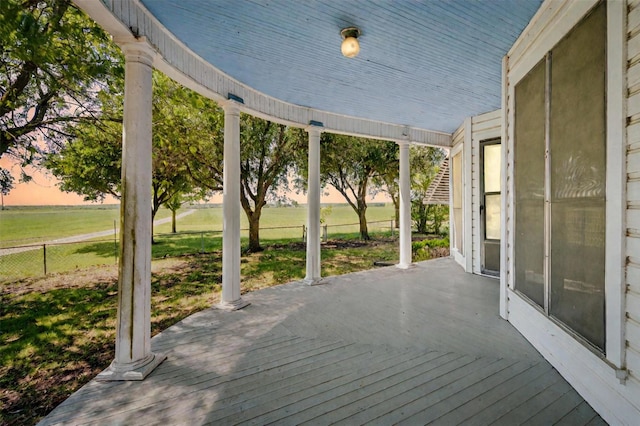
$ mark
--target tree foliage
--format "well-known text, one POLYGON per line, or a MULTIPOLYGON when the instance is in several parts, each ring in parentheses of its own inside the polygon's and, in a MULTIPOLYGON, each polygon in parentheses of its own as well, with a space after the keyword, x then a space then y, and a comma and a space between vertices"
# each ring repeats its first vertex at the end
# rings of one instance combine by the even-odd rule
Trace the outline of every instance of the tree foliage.
POLYGON ((1 209, 4 210, 4 196, 9 194, 9 193, 13 187, 14 183, 14 179, 9 170, 3 169, 0 168, 0 191, 1 205, 1 209))
MULTIPOLYGON (((152 218, 160 207, 185 194, 200 193, 202 187, 192 178, 192 171, 200 168, 198 153, 217 151, 222 131, 219 127, 220 119, 209 116, 222 114, 216 104, 181 86, 159 72, 153 72, 153 143, 152 218)), ((72 139, 55 153, 49 155, 44 164, 61 181, 59 186, 63 191, 80 193, 88 201, 99 201, 109 194, 119 199, 120 193, 122 142, 122 90, 111 93, 104 91, 101 95, 103 109, 101 122, 83 122, 67 127, 72 139)), ((215 176, 212 180, 221 181, 222 176, 215 176)), ((123 88, 121 84, 115 87, 123 88)))
POLYGON ((413 146, 410 151, 411 184, 412 218, 417 228, 417 232, 425 234, 429 233, 440 234, 442 224, 446 219, 448 212, 448 206, 428 204, 424 204, 424 200, 428 191, 429 187, 439 171, 439 167, 446 155, 441 149, 428 147, 417 147, 413 146))
POLYGON ((115 93, 104 91, 100 93, 99 97, 103 110, 102 114, 104 119, 97 122, 85 122, 66 126, 66 131, 69 136, 69 141, 47 155, 43 164, 60 180, 59 187, 64 192, 74 192, 83 196, 85 201, 103 201, 106 196, 110 195, 116 198, 120 197, 121 162, 122 152, 122 94, 117 88, 115 93))
POLYGON ((397 159, 380 171, 380 173, 374 179, 374 185, 387 194, 391 200, 394 206, 394 217, 395 227, 398 228, 400 219, 400 202, 399 179, 399 159, 397 159))
POLYGON ((249 221, 249 252, 261 251, 259 232, 259 224, 262 210, 269 200, 284 196, 288 188, 288 173, 292 170, 296 156, 304 149, 304 141, 301 136, 301 132, 289 129, 285 126, 247 115, 243 114, 241 118, 241 204, 249 221))
POLYGON ((8 170, 4 169, 0 169, 0 193, 3 195, 8 195, 14 185, 14 178, 8 170))
POLYGON ((376 191, 375 181, 392 168, 398 169, 398 149, 396 144, 392 142, 379 141, 348 136, 323 133, 321 139, 321 178, 323 183, 331 185, 342 195, 358 216, 360 229, 360 238, 364 240, 370 240, 368 230, 366 216, 367 205, 366 196, 376 191))
POLYGON ((61 124, 86 120, 95 120, 99 113, 98 93, 114 81, 122 78, 123 72, 119 51, 102 29, 91 20, 68 0, 1 0, 0 5, 0 107, 0 157, 8 155, 18 160, 23 165, 32 163, 43 147, 38 138, 50 144, 59 142, 66 137, 61 124))

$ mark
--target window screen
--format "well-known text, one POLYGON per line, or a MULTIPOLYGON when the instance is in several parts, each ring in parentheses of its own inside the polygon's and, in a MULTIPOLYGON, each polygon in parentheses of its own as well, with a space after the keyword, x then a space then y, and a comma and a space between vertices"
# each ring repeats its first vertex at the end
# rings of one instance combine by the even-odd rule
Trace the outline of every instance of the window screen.
POLYGON ((599 6, 552 50, 550 135, 551 171, 551 287, 550 314, 557 318, 600 348, 604 349, 604 331, 605 186, 606 149, 605 136, 605 63, 606 9, 604 3, 599 6))
POLYGON ((605 264, 606 76, 606 4, 602 2, 553 48, 545 60, 532 69, 515 87, 515 177, 515 255, 516 289, 544 308, 546 312, 603 351, 605 347, 605 264), (545 159, 545 135, 548 135, 548 155, 545 159), (549 268, 549 276, 544 277, 545 265, 549 268), (545 259, 545 247, 550 257, 545 259), (545 199, 547 216, 545 220, 545 199))
POLYGON ((514 166, 515 180, 515 288, 540 306, 544 306, 544 195, 545 173, 545 63, 544 59, 525 77, 515 86, 515 162, 514 166))

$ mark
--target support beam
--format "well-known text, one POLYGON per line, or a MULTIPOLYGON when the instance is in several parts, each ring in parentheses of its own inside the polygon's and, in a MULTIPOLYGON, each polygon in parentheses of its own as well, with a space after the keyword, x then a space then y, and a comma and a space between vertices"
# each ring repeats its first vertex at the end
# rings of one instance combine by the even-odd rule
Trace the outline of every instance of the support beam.
POLYGON ((125 58, 125 86, 122 161, 122 192, 120 218, 119 280, 115 358, 109 367, 97 376, 97 380, 105 381, 120 380, 142 380, 167 357, 152 353, 150 347, 151 271, 151 249, 152 233, 151 213, 152 173, 152 64, 154 52, 144 40, 121 43, 125 58))
POLYGON ((240 186, 241 182, 240 167, 240 112, 238 104, 232 100, 223 105, 225 113, 224 134, 223 198, 223 239, 222 270, 222 294, 221 301, 217 307, 226 310, 238 310, 250 304, 242 300, 240 285, 241 281, 240 272, 241 248, 240 225, 241 206, 240 201, 240 186))
POLYGON ((310 285, 318 283, 321 277, 321 255, 320 232, 320 160, 320 144, 321 130, 317 128, 312 127, 308 128, 309 138, 308 163, 308 180, 307 203, 308 213, 307 232, 306 273, 305 282, 310 285))
POLYGON ((410 172, 409 157, 409 142, 399 142, 399 176, 400 216, 399 242, 400 246, 400 258, 397 267, 402 269, 406 269, 410 267, 412 263, 411 218, 410 172))

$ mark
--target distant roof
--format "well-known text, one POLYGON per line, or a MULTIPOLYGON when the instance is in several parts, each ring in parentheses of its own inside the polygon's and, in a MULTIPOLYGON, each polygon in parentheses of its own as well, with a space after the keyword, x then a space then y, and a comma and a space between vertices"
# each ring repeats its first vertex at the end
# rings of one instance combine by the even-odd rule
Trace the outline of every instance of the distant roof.
POLYGON ((426 195, 423 201, 424 204, 434 204, 449 205, 450 201, 449 194, 449 159, 445 158, 440 165, 438 173, 431 183, 427 190, 426 195))

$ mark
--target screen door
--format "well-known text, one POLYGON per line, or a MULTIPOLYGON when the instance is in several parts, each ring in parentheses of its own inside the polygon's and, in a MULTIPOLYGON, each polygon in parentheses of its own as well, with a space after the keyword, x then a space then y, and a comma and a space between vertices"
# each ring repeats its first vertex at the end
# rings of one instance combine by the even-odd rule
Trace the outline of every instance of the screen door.
POLYGON ((480 211, 482 244, 481 253, 481 267, 482 273, 499 276, 500 265, 501 208, 501 149, 500 138, 481 142, 481 202, 480 211))

